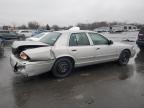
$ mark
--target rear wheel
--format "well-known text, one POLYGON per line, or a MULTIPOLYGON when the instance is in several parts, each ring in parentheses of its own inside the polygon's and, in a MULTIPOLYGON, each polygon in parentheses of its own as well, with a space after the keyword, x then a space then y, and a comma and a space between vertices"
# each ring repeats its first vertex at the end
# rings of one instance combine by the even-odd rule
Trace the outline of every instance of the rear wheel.
POLYGON ((123 50, 120 55, 119 60, 118 58, 118 62, 120 65, 124 65, 128 64, 130 56, 130 52, 127 50, 123 50))
POLYGON ((52 69, 52 73, 55 77, 62 78, 68 76, 72 71, 74 67, 73 62, 68 58, 61 58, 57 60, 54 65, 52 69))

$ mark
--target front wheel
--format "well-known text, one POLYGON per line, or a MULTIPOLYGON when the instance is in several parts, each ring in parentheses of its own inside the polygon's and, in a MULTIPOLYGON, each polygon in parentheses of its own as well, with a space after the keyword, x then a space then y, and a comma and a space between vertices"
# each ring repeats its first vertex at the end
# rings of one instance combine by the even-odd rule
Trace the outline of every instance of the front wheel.
POLYGON ((74 67, 73 63, 70 59, 66 58, 61 58, 57 60, 54 65, 52 69, 52 73, 55 77, 62 78, 63 78, 69 75, 72 71, 74 67))
POLYGON ((123 50, 120 55, 119 60, 118 58, 118 62, 120 65, 124 65, 128 64, 130 57, 130 52, 127 50, 123 50))

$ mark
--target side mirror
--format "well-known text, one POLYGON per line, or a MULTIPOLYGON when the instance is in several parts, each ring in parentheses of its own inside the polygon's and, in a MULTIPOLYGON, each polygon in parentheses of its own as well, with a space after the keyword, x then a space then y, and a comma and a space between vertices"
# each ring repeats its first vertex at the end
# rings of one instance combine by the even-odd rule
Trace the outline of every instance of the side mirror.
POLYGON ((112 39, 111 41, 110 39, 108 42, 108 45, 112 45, 113 43, 112 39))

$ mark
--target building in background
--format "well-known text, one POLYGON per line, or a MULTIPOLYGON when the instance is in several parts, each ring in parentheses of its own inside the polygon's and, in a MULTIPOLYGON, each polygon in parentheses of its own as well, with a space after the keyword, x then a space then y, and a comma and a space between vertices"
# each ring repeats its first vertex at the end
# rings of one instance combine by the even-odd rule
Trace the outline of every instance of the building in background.
POLYGON ((1 28, 4 30, 14 31, 16 28, 17 27, 14 27, 5 25, 1 28))
POLYGON ((109 27, 100 27, 93 30, 96 32, 109 32, 109 27))
POLYGON ((130 25, 126 24, 124 25, 114 25, 107 27, 99 27, 95 29, 94 30, 94 31, 99 32, 108 32, 112 33, 119 32, 128 32, 137 31, 138 30, 137 26, 133 25, 130 25))
POLYGON ((0 25, 0 30, 4 30, 3 29, 0 25))
POLYGON ((137 31, 137 29, 138 31, 137 26, 133 25, 114 25, 109 27, 109 32, 126 32, 137 31))

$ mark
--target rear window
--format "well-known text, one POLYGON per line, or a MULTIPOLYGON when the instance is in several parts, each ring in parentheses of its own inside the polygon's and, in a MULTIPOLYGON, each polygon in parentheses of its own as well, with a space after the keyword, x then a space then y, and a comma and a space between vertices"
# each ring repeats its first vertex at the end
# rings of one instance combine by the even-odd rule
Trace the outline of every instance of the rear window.
POLYGON ((53 46, 61 34, 62 33, 55 32, 51 32, 49 33, 42 38, 41 37, 40 42, 46 43, 47 44, 51 46, 53 46))
POLYGON ((85 46, 90 45, 89 39, 88 38, 86 34, 84 33, 75 33, 71 34, 69 42, 69 46, 85 46))
POLYGON ((34 36, 35 38, 39 38, 48 34, 44 33, 41 33, 39 34, 38 34, 34 36))

